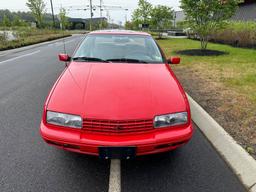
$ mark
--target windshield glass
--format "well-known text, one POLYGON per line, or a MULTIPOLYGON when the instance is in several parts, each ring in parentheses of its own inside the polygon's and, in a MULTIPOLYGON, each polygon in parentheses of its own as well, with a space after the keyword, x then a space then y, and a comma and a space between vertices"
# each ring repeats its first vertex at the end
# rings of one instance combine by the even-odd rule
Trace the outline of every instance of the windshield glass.
POLYGON ((159 49, 157 45, 151 36, 137 35, 123 35, 101 34, 92 34, 88 35, 78 49, 73 58, 75 60, 80 61, 88 61, 111 62, 120 62, 141 63, 163 63, 163 58, 159 49))

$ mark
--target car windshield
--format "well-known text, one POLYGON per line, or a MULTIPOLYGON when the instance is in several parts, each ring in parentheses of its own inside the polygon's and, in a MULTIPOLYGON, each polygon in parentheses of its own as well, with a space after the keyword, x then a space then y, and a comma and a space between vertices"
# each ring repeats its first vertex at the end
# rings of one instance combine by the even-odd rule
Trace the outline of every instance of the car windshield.
POLYGON ((126 35, 104 34, 89 34, 84 40, 74 55, 73 60, 78 61, 95 62, 95 61, 99 62, 103 62, 132 63, 163 63, 163 58, 161 53, 156 43, 151 36, 141 35, 126 35))

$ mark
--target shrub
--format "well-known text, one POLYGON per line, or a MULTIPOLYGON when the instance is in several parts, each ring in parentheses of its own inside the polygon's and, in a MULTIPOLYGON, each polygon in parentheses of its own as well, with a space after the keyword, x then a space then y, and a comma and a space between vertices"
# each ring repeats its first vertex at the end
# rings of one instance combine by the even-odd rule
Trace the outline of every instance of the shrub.
POLYGON ((43 42, 56 39, 63 37, 69 36, 71 34, 69 33, 64 31, 64 32, 59 30, 41 29, 42 30, 39 29, 27 27, 17 27, 12 29, 14 32, 14 34, 17 38, 14 40, 8 41, 6 35, 7 34, 0 34, 0 50, 4 50, 9 49, 16 48, 41 42, 43 42))
POLYGON ((254 22, 230 22, 230 23, 226 25, 226 27, 222 30, 218 32, 211 36, 211 41, 227 44, 233 45, 234 46, 241 47, 256 48, 256 23, 254 22))
POLYGON ((0 34, 0 44, 1 44, 5 45, 7 41, 7 37, 5 32, 1 33, 0 34))
POLYGON ((176 28, 179 29, 184 29, 189 28, 188 22, 184 21, 180 21, 176 23, 176 28))

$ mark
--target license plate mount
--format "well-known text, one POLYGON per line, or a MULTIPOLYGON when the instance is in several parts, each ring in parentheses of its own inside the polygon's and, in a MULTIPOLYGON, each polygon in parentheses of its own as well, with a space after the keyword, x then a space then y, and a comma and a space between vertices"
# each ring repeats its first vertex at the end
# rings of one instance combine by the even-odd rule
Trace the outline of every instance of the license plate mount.
POLYGON ((136 147, 99 147, 99 157, 102 159, 134 159, 136 156, 136 147))

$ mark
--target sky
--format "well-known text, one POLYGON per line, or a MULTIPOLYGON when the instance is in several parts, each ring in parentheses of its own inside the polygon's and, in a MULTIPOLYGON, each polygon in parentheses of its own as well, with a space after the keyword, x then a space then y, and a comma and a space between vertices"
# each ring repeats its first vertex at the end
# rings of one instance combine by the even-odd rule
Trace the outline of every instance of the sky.
MULTIPOLYGON (((138 0, 103 0, 103 5, 112 6, 117 6, 123 8, 120 10, 113 10, 113 9, 109 11, 109 15, 111 20, 111 22, 118 23, 122 22, 123 24, 126 19, 126 16, 129 21, 130 21, 132 12, 136 9, 138 2, 138 0), (128 11, 123 10, 128 8, 128 11)), ((88 18, 90 14, 89 10, 83 11, 85 10, 78 10, 76 9, 87 8, 85 7, 89 5, 89 0, 51 0, 53 1, 54 11, 56 15, 58 13, 61 6, 67 9, 68 9, 68 16, 72 17, 81 18, 88 18)), ((26 5, 27 0, 0 0, 0 9, 9 9, 13 11, 28 11, 28 9, 26 5)), ((180 10, 179 6, 180 6, 179 0, 147 0, 154 5, 166 5, 171 7, 175 10, 180 10)), ((43 0, 46 4, 47 12, 51 12, 50 5, 50 0, 43 0)), ((94 12, 94 17, 98 17, 100 16, 99 9, 95 11, 94 12)), ((93 5, 99 5, 100 0, 92 0, 93 5)), ((103 10, 103 16, 107 18, 107 12, 103 10)))

